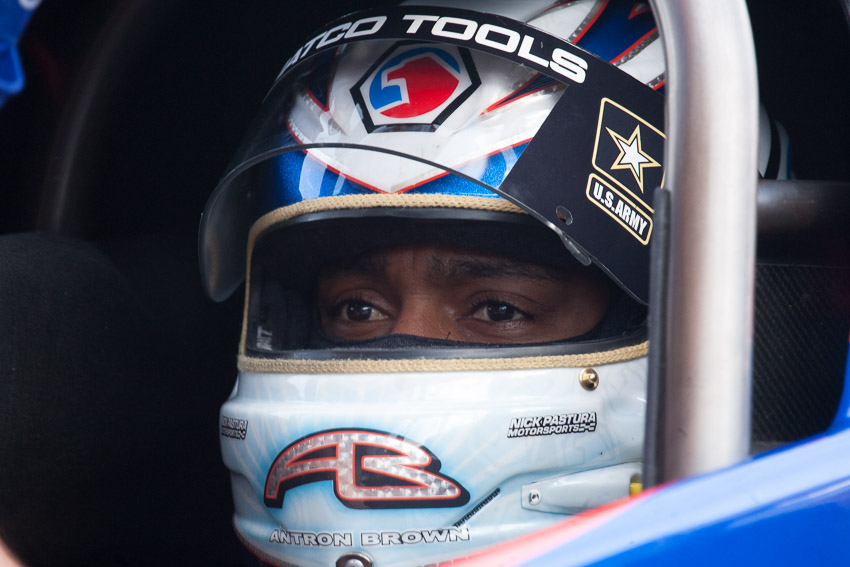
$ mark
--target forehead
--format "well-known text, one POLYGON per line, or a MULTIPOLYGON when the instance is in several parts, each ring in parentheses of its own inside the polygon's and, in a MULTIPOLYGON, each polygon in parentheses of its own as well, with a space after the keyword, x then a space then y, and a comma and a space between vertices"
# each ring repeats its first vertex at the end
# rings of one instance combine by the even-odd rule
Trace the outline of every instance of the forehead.
MULTIPOLYGON (((497 220, 412 218, 396 216, 367 216, 351 218, 335 218, 283 224, 261 235, 255 243, 251 256, 251 278, 260 277, 268 281, 275 281, 285 288, 308 292, 313 290, 319 274, 344 267, 349 269, 370 267, 374 270, 387 260, 387 251, 404 246, 433 246, 441 251, 440 257, 473 257, 502 265, 505 270, 536 264, 563 273, 562 268, 585 270, 569 254, 555 233, 537 221, 522 215, 498 215, 497 220)), ((392 211, 394 215, 422 213, 405 211, 392 211)), ((456 216, 459 211, 448 211, 456 216)))
POLYGON ((568 270, 562 267, 556 268, 515 257, 462 247, 443 244, 418 243, 390 247, 350 258, 324 266, 320 275, 326 278, 339 274, 353 274, 385 276, 401 271, 411 271, 423 274, 430 278, 447 280, 506 277, 518 277, 543 280, 560 280, 568 270))

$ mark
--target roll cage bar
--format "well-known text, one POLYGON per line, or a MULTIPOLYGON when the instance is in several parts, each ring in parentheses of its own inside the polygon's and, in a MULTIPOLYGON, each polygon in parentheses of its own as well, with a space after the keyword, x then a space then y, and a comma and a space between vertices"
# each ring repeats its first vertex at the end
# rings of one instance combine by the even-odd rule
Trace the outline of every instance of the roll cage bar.
MULTIPOLYGON (((811 181, 761 181, 757 180, 758 88, 754 42, 745 0, 718 0, 709 3, 672 0, 651 0, 666 52, 668 75, 666 102, 666 186, 656 202, 656 232, 653 245, 650 291, 650 368, 643 484, 649 486, 730 466, 749 455, 750 438, 755 255, 757 231, 761 240, 780 230, 792 229, 802 233, 814 225, 831 222, 833 229, 847 232, 846 222, 836 222, 834 210, 848 210, 850 188, 849 184, 811 181)), ((850 3, 842 3, 845 12, 850 12, 850 3)))

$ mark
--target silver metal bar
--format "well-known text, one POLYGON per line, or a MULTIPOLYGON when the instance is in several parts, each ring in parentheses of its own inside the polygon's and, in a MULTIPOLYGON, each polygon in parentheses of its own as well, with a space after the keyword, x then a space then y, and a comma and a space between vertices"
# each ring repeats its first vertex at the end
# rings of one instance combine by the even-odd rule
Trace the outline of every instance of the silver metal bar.
POLYGON ((749 453, 751 364, 755 243, 758 119, 758 89, 754 46, 745 0, 682 1, 678 0, 651 0, 665 46, 668 72, 667 107, 666 187, 670 190, 670 221, 666 295, 663 393, 657 408, 660 427, 655 443, 658 483, 710 471, 738 462, 749 453))

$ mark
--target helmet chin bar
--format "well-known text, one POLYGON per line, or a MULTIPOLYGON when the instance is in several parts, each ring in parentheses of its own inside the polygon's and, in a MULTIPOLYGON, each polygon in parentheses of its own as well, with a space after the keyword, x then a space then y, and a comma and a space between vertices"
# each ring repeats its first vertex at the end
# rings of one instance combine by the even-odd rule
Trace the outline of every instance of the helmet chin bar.
POLYGON ((221 411, 221 442, 223 461, 230 470, 237 503, 234 525, 241 540, 256 554, 278 564, 338 564, 347 561, 409 567, 438 563, 561 521, 564 514, 576 513, 629 495, 639 476, 644 422, 646 358, 592 365, 596 380, 584 379, 591 371, 583 364, 546 368, 410 372, 403 361, 396 373, 259 372, 242 360, 236 389, 221 411), (534 394, 531 406, 516 402, 534 394))

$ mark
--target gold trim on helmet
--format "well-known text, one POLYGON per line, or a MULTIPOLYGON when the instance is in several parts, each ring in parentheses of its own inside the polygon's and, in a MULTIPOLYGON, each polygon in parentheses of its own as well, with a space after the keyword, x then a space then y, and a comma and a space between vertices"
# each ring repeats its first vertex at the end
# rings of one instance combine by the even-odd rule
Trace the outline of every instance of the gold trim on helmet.
POLYGON ((262 373, 308 374, 371 373, 449 372, 454 371, 486 371, 555 368, 576 368, 601 365, 628 361, 646 356, 648 351, 648 341, 636 345, 600 352, 566 355, 486 358, 461 358, 439 359, 424 358, 379 360, 373 359, 344 359, 322 360, 294 359, 269 359, 240 355, 238 359, 239 371, 262 373))

